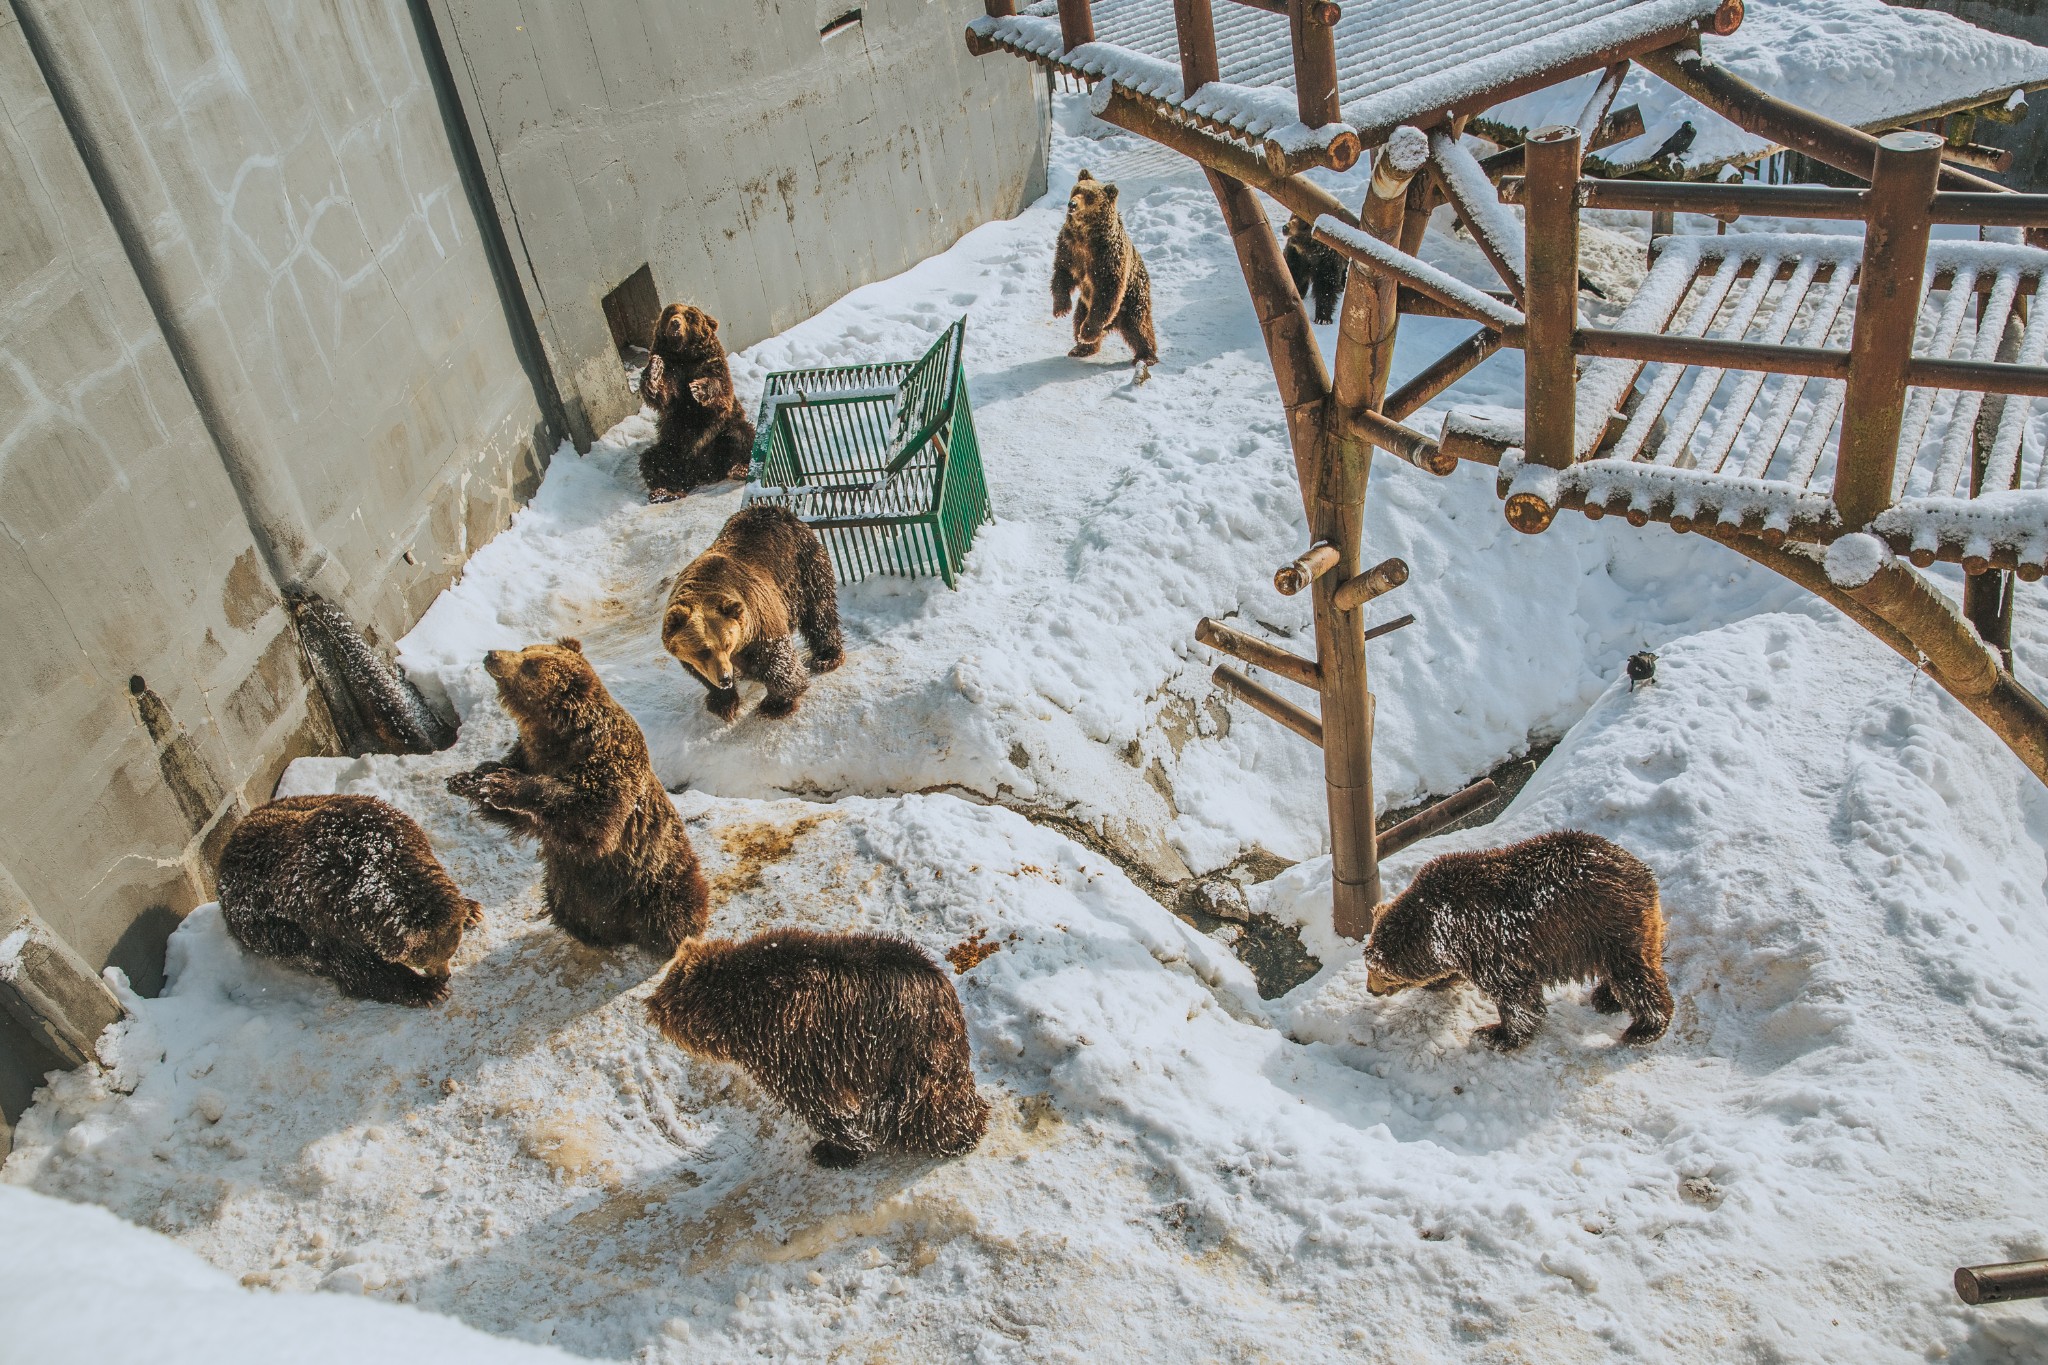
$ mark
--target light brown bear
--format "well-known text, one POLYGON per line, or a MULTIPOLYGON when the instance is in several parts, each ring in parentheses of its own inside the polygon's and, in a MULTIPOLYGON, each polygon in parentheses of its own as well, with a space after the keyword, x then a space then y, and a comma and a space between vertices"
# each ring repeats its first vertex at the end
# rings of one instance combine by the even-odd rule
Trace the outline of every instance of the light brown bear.
POLYGON ((707 708, 723 720, 731 721, 739 710, 738 680, 745 677, 764 683, 768 693, 757 710, 766 717, 790 715, 810 683, 789 638, 793 628, 801 633, 810 651, 809 671, 823 673, 839 667, 844 653, 836 602, 836 583, 830 560, 815 531, 783 506, 761 503, 743 509, 729 519, 714 542, 682 571, 672 588, 661 631, 664 648, 708 689, 707 708))
POLYGON ((347 995, 387 1003, 422 1006, 440 1001, 448 991, 449 965, 464 931, 482 922, 482 906, 461 894, 433 853, 424 831, 409 816, 381 800, 362 795, 310 795, 279 799, 253 810, 228 837, 218 868, 219 900, 229 933, 248 951, 286 961, 332 980, 347 995))
POLYGON ((649 362, 642 376, 642 398, 658 415, 657 439, 639 458, 650 502, 672 501, 699 484, 747 476, 756 431, 734 392, 728 359, 718 335, 718 320, 694 306, 673 303, 664 309, 651 337, 649 362))
POLYGON ((544 891, 548 915, 571 935, 596 947, 632 943, 661 956, 671 956, 683 939, 702 933, 708 917, 708 889, 686 831, 652 766, 643 734, 628 712, 610 696, 573 638, 487 654, 485 668, 496 682, 501 703, 519 726, 519 740, 505 758, 449 778, 447 790, 474 802, 483 818, 539 841, 545 870, 544 891))
POLYGON ((1649 1043, 1665 1033, 1674 1007, 1662 965, 1664 929, 1656 877, 1644 863, 1610 841, 1584 831, 1550 832, 1502 849, 1445 854, 1424 865, 1401 895, 1377 908, 1365 955, 1371 994, 1390 995, 1412 986, 1440 986, 1468 979, 1497 1006, 1500 1022, 1480 1028, 1475 1036, 1498 1050, 1512 1050, 1529 1041, 1545 1014, 1545 986, 1598 977, 1591 1003, 1602 1013, 1629 1012, 1633 1021, 1622 1037, 1628 1043, 1649 1043))
POLYGON ((896 937, 777 929, 743 941, 694 940, 683 945, 646 1005, 651 1023, 671 1041, 697 1057, 735 1063, 821 1135, 812 1157, 826 1167, 851 1166, 878 1149, 951 1157, 970 1151, 985 1132, 990 1107, 975 1090, 969 1044, 958 995, 944 970, 912 943, 896 937))
POLYGON ((1066 217, 1057 241, 1051 284, 1054 317, 1065 316, 1072 308, 1075 343, 1068 355, 1080 357, 1096 355, 1104 334, 1113 327, 1132 349, 1141 382, 1158 357, 1152 317, 1149 275, 1117 212, 1117 185, 1098 181, 1084 168, 1070 195, 1066 217))

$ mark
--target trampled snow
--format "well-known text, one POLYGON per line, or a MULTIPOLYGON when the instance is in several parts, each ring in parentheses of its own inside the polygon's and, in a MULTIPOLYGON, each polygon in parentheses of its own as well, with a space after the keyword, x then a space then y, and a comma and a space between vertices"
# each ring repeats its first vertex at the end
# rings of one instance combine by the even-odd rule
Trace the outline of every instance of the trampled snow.
MULTIPOLYGON (((347 1001, 322 982, 240 953, 209 906, 173 935, 167 990, 102 1040, 103 1066, 55 1077, 23 1121, 0 1182, 104 1208, 199 1255, 226 1279, 98 1213, 0 1190, 0 1245, 45 1245, 107 1286, 88 1312, 160 1313, 165 1347, 263 1329, 267 1312, 328 1335, 416 1332, 388 1357, 497 1358, 452 1324, 395 1309, 344 1325, 338 1294, 408 1303, 494 1335, 604 1359, 2040 1360, 2048 1332, 2035 1308, 1964 1309, 1947 1284, 1954 1265, 2048 1254, 2048 1180, 2035 1157, 2048 1112, 2047 792, 1925 676, 1828 609, 1706 539, 1564 515, 1540 538, 1509 530, 1484 468, 1441 479, 1380 460, 1368 505, 1368 553, 1406 557, 1413 576, 1369 612, 1421 618, 1371 647, 1382 802, 1450 791, 1547 735, 1563 740, 1501 819, 1391 859, 1390 888, 1431 855, 1575 825, 1622 842, 1661 877, 1678 1014, 1666 1039, 1637 1051, 1573 989, 1557 990, 1537 1041, 1505 1059, 1469 1041, 1489 1012, 1469 991, 1370 998, 1355 947, 1330 935, 1320 767, 1310 746, 1214 692, 1192 626, 1211 614, 1306 651, 1306 602, 1277 596, 1270 575, 1306 545, 1278 404, 1230 246, 1199 175, 1063 102, 1047 201, 735 358, 744 397, 769 369, 916 356, 959 313, 994 509, 961 582, 871 579, 842 594, 850 655, 789 720, 717 724, 657 639, 662 588, 738 503, 734 486, 647 508, 633 461, 652 424, 634 417, 586 456, 558 455, 539 494, 402 642, 402 661, 463 716, 457 748, 438 755, 300 761, 285 790, 372 792, 414 814, 487 921, 459 953, 451 999, 426 1012, 347 1001), (541 919, 535 853, 480 825, 441 783, 509 742, 481 651, 573 632, 642 726, 714 884, 714 934, 793 924, 901 932, 954 961, 993 1127, 979 1151, 954 1163, 880 1158, 846 1173, 811 1166, 808 1135, 732 1069, 690 1060, 647 1030, 640 1006, 661 964, 578 947, 541 919), (1078 362, 1044 291, 1065 191, 1082 164, 1109 179, 1153 277, 1163 361, 1139 389, 1116 343, 1078 362), (1092 823, 1164 874, 1215 869, 1258 847, 1298 864, 1252 892, 1253 907, 1298 925, 1324 971, 1270 1002, 1225 946, 1176 920, 1101 856, 991 800, 1092 823), (1656 682, 1628 691, 1621 660, 1645 646, 1661 655, 1656 682)), ((1512 354, 1477 369, 1441 406, 1519 403, 1512 354)), ((1408 319, 1397 381, 1470 328, 1408 319)), ((1432 235, 1423 254, 1472 284, 1492 283, 1470 243, 1432 235)), ((2048 647, 2037 586, 2022 587, 2021 663, 2048 647)), ((66 1336, 30 1357, 0 1329, 0 1360, 101 1360, 66 1336)), ((0 1263, 0 1324, 37 1310, 9 1262, 0 1263)))

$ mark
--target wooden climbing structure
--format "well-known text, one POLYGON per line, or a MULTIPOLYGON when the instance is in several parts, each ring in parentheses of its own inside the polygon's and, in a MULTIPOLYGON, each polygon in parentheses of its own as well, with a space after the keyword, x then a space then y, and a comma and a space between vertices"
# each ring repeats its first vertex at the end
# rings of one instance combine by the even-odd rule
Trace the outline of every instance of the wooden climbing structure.
POLYGON ((1374 830, 1371 761, 1373 714, 1360 607, 1406 580, 1398 559, 1367 568, 1360 533, 1373 450, 1441 475, 1463 460, 1495 465, 1509 523, 1537 534, 1563 509, 1709 534, 1818 593, 1933 676, 2048 782, 2048 710, 2010 674, 2012 580, 2048 572, 2048 493, 2041 457, 2022 458, 2032 397, 2048 396, 2048 308, 2036 307, 2048 254, 2020 237, 2048 231, 2048 196, 2014 195, 1952 163, 1942 136, 1902 131, 1881 138, 1790 104, 1702 58, 1700 35, 1732 33, 1743 20, 1741 0, 1101 0, 992 1, 966 34, 972 52, 1011 52, 1093 84, 1100 117, 1195 159, 1209 178, 1254 302, 1284 408, 1312 544, 1275 582, 1312 593, 1316 655, 1309 660, 1210 620, 1197 627, 1200 641, 1318 694, 1318 714, 1226 667, 1217 675, 1240 699, 1323 748, 1331 830, 1334 928, 1362 938, 1379 897, 1379 855, 1447 823, 1483 797, 1468 791, 1384 834, 1374 830), (1632 62, 1739 127, 1870 182, 1856 190, 1582 179, 1584 152, 1620 134, 1612 105, 1632 62), (1579 211, 1586 206, 1649 212, 1860 220, 1862 235, 1739 234, 1660 237, 1649 275, 1613 326, 1591 326, 1580 313, 1579 211), (1326 366, 1256 190, 1315 224, 1316 237, 1353 261, 1333 357, 1326 366), (1600 72, 1577 116, 1482 161, 1458 141, 1467 120, 1497 103, 1600 72), (1401 423, 1502 347, 1524 350, 1526 400, 1520 416, 1452 412, 1439 439, 1401 423), (1416 258, 1431 209, 1447 201, 1501 276, 1500 290, 1480 290, 1416 258), (1469 319, 1477 331, 1390 394, 1392 348, 1402 312, 1469 319), (1355 210, 1301 174, 1312 167, 1348 168, 1372 152, 1370 184, 1355 210), (1959 563, 1968 578, 1961 612, 1918 568, 1959 563), (1975 225, 1984 241, 1932 239, 1935 224, 1975 225))

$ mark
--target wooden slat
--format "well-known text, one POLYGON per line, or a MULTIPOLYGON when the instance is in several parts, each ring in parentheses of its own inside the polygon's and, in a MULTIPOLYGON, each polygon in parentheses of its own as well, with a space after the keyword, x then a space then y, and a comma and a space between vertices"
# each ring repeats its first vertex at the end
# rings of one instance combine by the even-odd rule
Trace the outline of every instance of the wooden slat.
POLYGON ((1212 673, 1212 681, 1229 694, 1305 739, 1320 746, 1324 743, 1322 723, 1316 716, 1228 666, 1218 666, 1212 673))
POLYGON ((1194 635, 1198 642, 1222 651, 1256 667, 1263 668, 1311 690, 1320 691, 1321 681, 1319 668, 1314 662, 1206 616, 1199 621, 1194 635))
POLYGON ((1757 370, 1841 379, 1849 375, 1851 352, 1833 349, 1743 342, 1658 333, 1581 329, 1574 334, 1572 345, 1580 354, 1691 366, 1708 366, 1736 370, 1757 370))

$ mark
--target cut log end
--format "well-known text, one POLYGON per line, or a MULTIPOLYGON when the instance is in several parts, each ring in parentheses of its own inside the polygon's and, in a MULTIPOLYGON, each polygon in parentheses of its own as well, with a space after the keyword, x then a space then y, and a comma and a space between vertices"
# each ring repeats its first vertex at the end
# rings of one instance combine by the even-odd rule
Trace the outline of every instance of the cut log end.
POLYGON ((1509 496, 1505 505, 1506 519, 1513 528, 1525 534, 1537 534, 1547 530, 1554 520, 1557 509, 1539 496, 1529 493, 1517 493, 1509 496))
POLYGON ((1935 561, 1936 555, 1933 550, 1920 547, 1915 547, 1908 551, 1907 557, 1915 567, 1924 569, 1930 567, 1935 561))
POLYGON ((1709 21, 1711 31, 1718 36, 1725 37, 1733 35, 1740 27, 1745 17, 1743 0, 1723 0, 1709 21))
POLYGON ((1339 558, 1336 547, 1320 542, 1296 560, 1280 568, 1274 575, 1274 587, 1282 596, 1294 596, 1305 590, 1312 582, 1335 566, 1339 558))
POLYGON ((1392 557, 1361 574, 1348 579, 1338 586, 1332 598, 1333 603, 1340 611, 1352 611, 1407 582, 1410 573, 1408 565, 1398 557, 1392 557))
POLYGON ((2039 563, 2021 563, 2016 570, 2021 580, 2030 583, 2038 581, 2044 576, 2044 565, 2039 563))
POLYGON ((1965 555, 1960 563, 1966 575, 1973 577, 1981 576, 1991 570, 1992 564, 1989 558, 1979 555, 1965 555))

